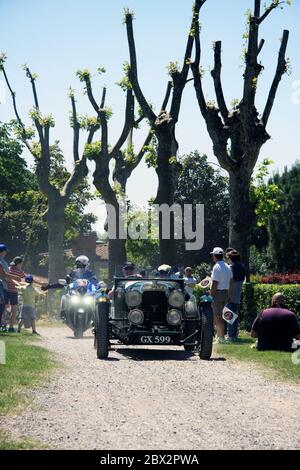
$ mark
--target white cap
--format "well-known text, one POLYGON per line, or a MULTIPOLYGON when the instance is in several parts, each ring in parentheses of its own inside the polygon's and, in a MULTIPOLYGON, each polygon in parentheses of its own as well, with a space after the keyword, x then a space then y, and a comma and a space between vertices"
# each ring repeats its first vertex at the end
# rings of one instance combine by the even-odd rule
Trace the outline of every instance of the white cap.
POLYGON ((215 247, 211 253, 209 254, 216 255, 224 255, 224 251, 223 249, 219 247, 215 247))
POLYGON ((171 270, 171 266, 166 264, 164 264, 160 266, 159 265, 158 270, 160 272, 169 272, 171 270))

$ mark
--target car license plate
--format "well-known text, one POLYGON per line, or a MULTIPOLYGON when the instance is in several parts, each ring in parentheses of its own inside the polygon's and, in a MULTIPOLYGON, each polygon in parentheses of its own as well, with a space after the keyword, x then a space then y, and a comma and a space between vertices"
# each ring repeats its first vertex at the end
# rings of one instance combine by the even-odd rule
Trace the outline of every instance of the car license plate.
POLYGON ((140 340, 142 344, 169 344, 171 343, 171 339, 170 336, 152 336, 148 335, 150 336, 142 336, 140 340))

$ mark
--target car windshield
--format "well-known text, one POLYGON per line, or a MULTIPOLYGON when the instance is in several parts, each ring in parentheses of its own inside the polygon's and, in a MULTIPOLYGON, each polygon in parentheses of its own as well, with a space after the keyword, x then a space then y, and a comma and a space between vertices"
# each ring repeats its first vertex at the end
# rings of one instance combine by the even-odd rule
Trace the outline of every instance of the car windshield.
POLYGON ((183 289, 183 280, 155 279, 117 279, 116 282, 117 287, 121 287, 127 290, 138 290, 142 292, 146 290, 150 290, 161 289, 170 291, 174 290, 183 289))

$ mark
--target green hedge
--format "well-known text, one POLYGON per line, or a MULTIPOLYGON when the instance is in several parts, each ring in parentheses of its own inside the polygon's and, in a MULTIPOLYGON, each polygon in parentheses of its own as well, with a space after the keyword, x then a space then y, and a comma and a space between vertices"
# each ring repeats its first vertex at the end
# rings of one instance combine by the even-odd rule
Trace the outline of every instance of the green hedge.
POLYGON ((284 294, 286 300, 286 304, 289 309, 296 313, 300 322, 300 304, 296 302, 300 300, 300 285, 262 284, 246 283, 243 288, 242 300, 240 310, 240 323, 243 328, 250 330, 253 322, 257 315, 264 309, 270 306, 272 297, 275 293, 280 292, 284 294))

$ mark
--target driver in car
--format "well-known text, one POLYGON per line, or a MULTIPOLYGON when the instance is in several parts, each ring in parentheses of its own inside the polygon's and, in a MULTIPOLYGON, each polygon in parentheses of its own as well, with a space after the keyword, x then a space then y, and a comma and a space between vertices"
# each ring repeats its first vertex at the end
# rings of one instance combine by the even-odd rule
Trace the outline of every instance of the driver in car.
POLYGON ((172 269, 170 265, 164 264, 158 267, 158 272, 159 278, 164 279, 169 279, 171 276, 171 269, 172 269))
MULTIPOLYGON (((135 271, 135 267, 134 263, 130 262, 125 262, 122 268, 122 273, 124 278, 128 279, 133 278, 131 279, 141 278, 143 277, 139 274, 136 274, 135 271)), ((113 286, 113 287, 109 292, 109 297, 112 299, 115 288, 115 286, 113 286)))

